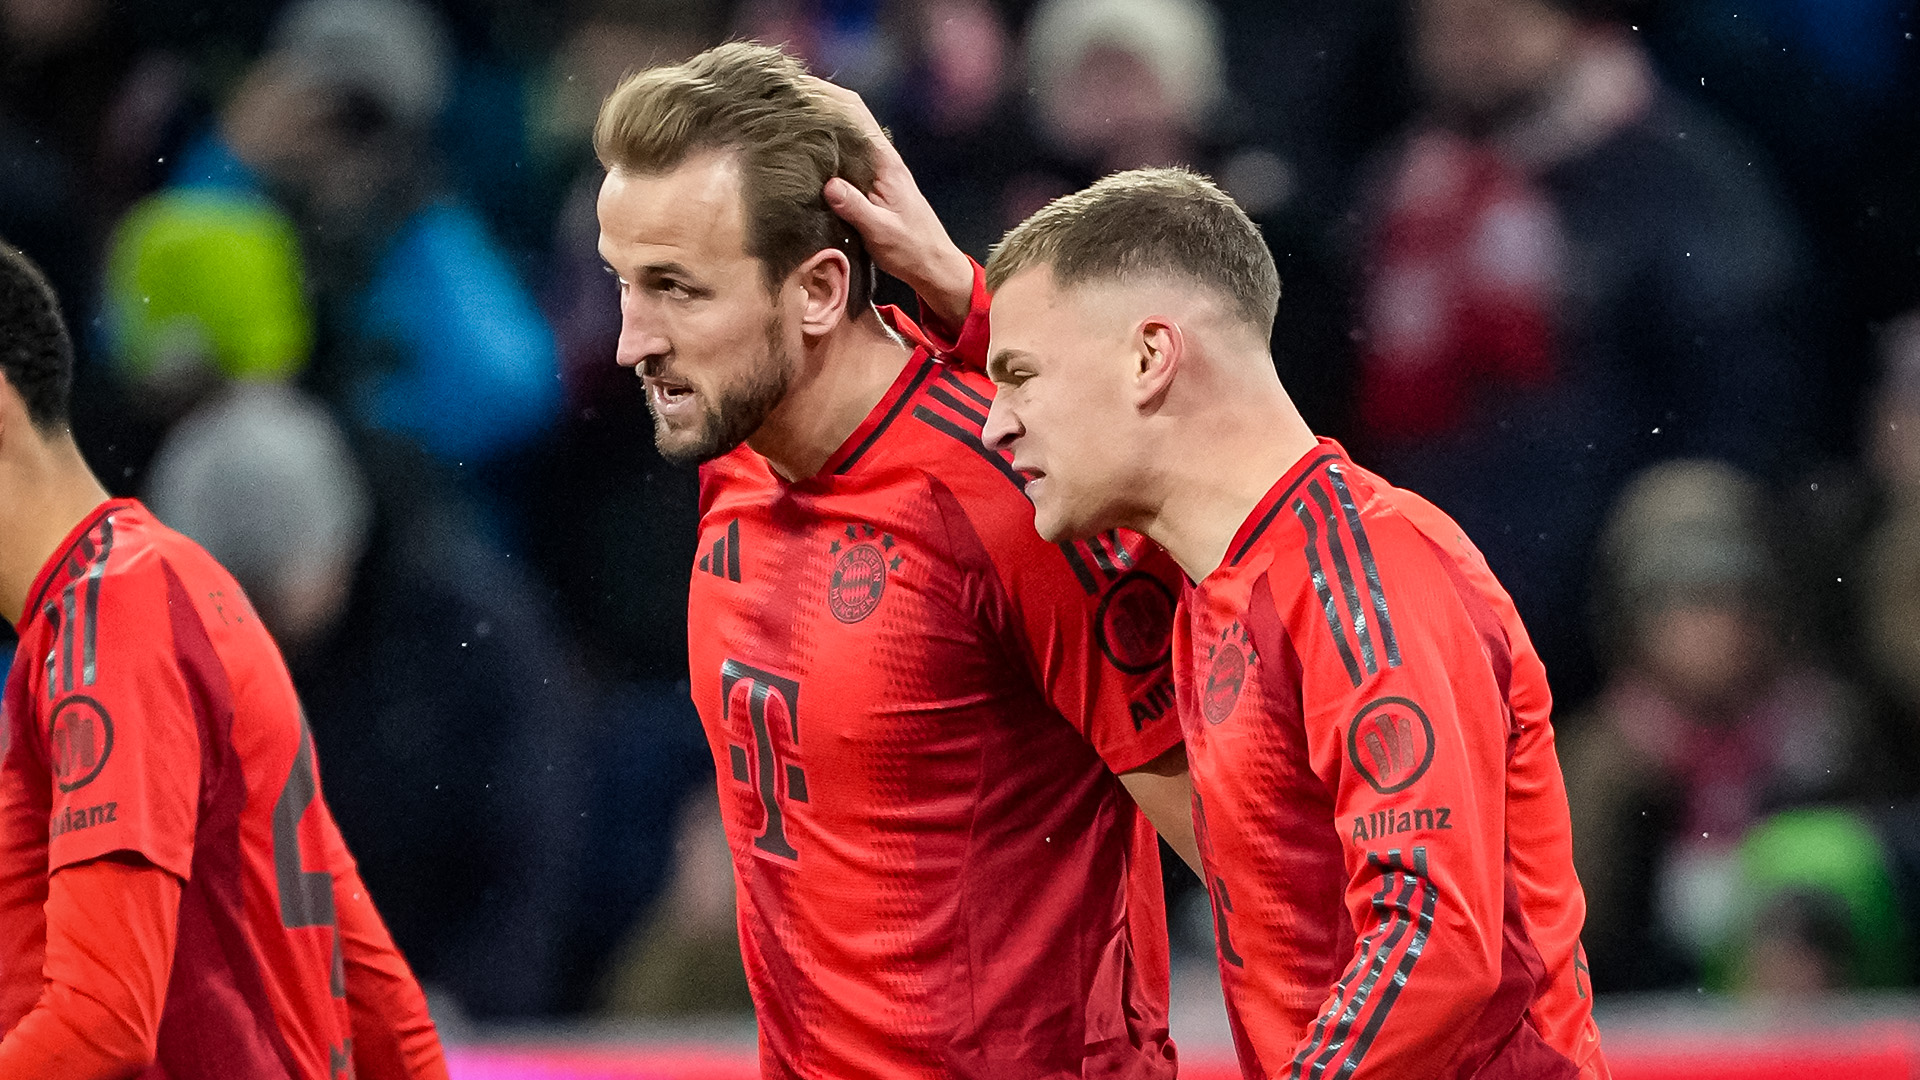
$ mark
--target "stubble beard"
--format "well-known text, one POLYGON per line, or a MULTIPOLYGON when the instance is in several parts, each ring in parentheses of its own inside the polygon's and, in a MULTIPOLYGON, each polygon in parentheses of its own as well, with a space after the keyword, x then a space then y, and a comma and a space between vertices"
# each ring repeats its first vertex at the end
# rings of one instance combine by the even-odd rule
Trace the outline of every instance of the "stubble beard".
MULTIPOLYGON (((731 452, 752 437, 787 396, 796 366, 786 347, 779 318, 775 315, 766 323, 764 360, 741 379, 722 389, 713 400, 704 402, 700 422, 690 430, 675 430, 654 413, 656 446, 662 457, 674 466, 697 466, 731 452)), ((651 395, 647 407, 653 412, 651 395)))

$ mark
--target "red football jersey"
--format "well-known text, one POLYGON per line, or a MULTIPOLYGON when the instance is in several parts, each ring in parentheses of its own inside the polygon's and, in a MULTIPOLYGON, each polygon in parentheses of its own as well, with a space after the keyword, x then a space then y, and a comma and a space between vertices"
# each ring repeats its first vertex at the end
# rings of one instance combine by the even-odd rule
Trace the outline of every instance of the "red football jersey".
POLYGON ((1459 528, 1431 504, 1353 465, 1335 443, 1324 440, 1269 491, 1233 538, 1223 564, 1187 594, 1175 636, 1175 659, 1204 861, 1232 1030, 1248 1078, 1606 1077, 1578 938, 1586 906, 1572 863, 1568 808, 1554 748, 1546 674, 1506 593, 1459 528))
MULTIPOLYGON (((50 873, 114 853, 131 852, 183 880, 176 941, 152 1074, 175 1080, 266 1076, 326 1080, 353 1075, 348 978, 378 983, 369 996, 418 1010, 416 1029, 431 1038, 419 992, 361 894, 335 890, 336 875, 356 881, 352 861, 320 794, 310 738, 279 651, 231 576, 196 544, 160 524, 135 500, 105 502, 75 528, 32 586, 0 720, 0 1033, 12 1029, 41 997, 47 929, 44 912, 50 873)), ((436 1046, 416 1047, 424 1075, 445 1075, 436 1046)))
POLYGON ((1082 545, 1052 546, 1037 538, 1020 476, 979 441, 992 390, 986 378, 944 365, 920 344, 891 390, 815 478, 788 484, 744 446, 703 470, 701 539, 690 599, 692 687, 716 763, 720 800, 736 873, 739 928, 768 1077, 1171 1078, 1176 1064, 1167 1029, 1167 946, 1156 837, 1114 774, 1143 765, 1179 743, 1169 662, 1177 567, 1138 537, 1112 534, 1082 545))

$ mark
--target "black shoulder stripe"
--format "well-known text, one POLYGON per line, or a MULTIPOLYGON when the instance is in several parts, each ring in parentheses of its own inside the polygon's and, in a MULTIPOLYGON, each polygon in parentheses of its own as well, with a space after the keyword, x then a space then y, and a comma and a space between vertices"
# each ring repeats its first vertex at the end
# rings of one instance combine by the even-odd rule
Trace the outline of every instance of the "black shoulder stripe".
POLYGON ((928 390, 928 396, 944 405, 956 414, 974 424, 976 428, 984 428, 987 421, 987 415, 966 404, 940 386, 936 386, 928 390))
POLYGON ((845 474, 867 453, 892 424, 899 414, 914 397, 919 389, 931 375, 937 365, 935 361, 929 357, 922 360, 922 365, 905 389, 894 402, 880 422, 861 443, 835 471, 836 475, 845 474))
POLYGON ((1229 560, 1228 565, 1237 565, 1250 551, 1300 485, 1313 476, 1320 465, 1328 461, 1337 460, 1338 455, 1328 452, 1315 459, 1295 482, 1283 492, 1229 560))
POLYGON ((1399 667, 1402 661, 1393 629, 1380 575, 1364 525, 1353 496, 1345 481, 1340 465, 1335 464, 1328 466, 1328 472, 1360 557, 1364 576, 1366 580, 1389 667, 1399 667))
POLYGON ((980 393, 969 385, 954 372, 949 369, 942 372, 942 382, 975 402, 983 409, 990 408, 992 403, 992 399, 980 393))
POLYGON ((1339 613, 1319 552, 1318 527, 1305 501, 1296 499, 1292 505, 1307 534, 1305 551, 1311 578, 1322 607, 1324 615, 1340 656, 1354 686, 1361 685, 1362 674, 1348 643, 1343 621, 1339 613))
MULTIPOLYGON (((915 407, 913 414, 915 418, 954 439, 992 465, 1018 489, 1024 491, 1025 479, 1001 456, 985 447, 975 432, 970 431, 954 421, 922 405, 915 407)), ((1064 542, 1058 545, 1084 590, 1090 595, 1098 591, 1099 585, 1092 571, 1073 543, 1064 542)))
POLYGON ((81 685, 94 685, 97 675, 96 655, 98 611, 105 568, 113 547, 114 533, 111 514, 102 520, 100 527, 101 540, 98 553, 86 572, 88 588, 84 617, 81 685))
POLYGON ((1113 559, 1100 537, 1096 536, 1088 539, 1085 546, 1091 551, 1098 566, 1109 578, 1117 578, 1123 572, 1113 559))
POLYGON ((980 440, 977 432, 970 431, 954 421, 924 406, 915 406, 913 414, 915 418, 958 441, 992 465, 1018 489, 1024 490, 1025 480, 1004 458, 986 448, 980 440))
POLYGON ((1081 556, 1078 543, 1067 541, 1058 544, 1085 592, 1091 596, 1099 591, 1099 584, 1085 559, 1081 556))
POLYGON ((1364 667, 1369 674, 1377 673, 1379 668, 1367 617, 1367 610, 1361 603, 1350 560, 1340 534, 1340 522, 1333 512, 1330 498, 1323 484, 1316 482, 1307 486, 1307 492, 1319 510, 1326 527, 1326 541, 1330 558, 1339 580, 1348 615, 1352 623, 1364 667))

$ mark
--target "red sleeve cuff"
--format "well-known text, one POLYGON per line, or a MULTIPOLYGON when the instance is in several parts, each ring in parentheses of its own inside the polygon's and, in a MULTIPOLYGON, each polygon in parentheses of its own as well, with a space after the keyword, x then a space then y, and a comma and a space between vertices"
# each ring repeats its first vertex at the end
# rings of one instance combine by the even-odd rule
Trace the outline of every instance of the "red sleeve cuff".
POLYGON ((918 303, 919 325, 931 350, 944 360, 979 371, 985 371, 990 335, 989 313, 990 299, 983 266, 969 257, 974 277, 968 312, 962 325, 954 327, 938 316, 923 301, 918 303))

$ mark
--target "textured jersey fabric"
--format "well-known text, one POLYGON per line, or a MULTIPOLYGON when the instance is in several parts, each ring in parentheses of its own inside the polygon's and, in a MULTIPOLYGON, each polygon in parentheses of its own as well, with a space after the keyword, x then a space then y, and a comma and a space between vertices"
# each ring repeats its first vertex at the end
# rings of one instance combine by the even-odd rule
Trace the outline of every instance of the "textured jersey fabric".
POLYGON ((1179 743, 1168 664, 1177 568, 1137 536, 1114 534, 1066 547, 1039 540, 1017 473, 979 442, 992 384, 939 361, 910 322, 888 315, 917 347, 893 387, 816 477, 789 484, 745 446, 704 468, 701 530, 690 603, 691 683, 716 763, 720 802, 733 857, 743 955, 758 1015, 764 1075, 807 1078, 1028 1077, 1172 1077, 1166 936, 1156 838, 1114 774, 1145 764, 1179 743))
POLYGON ((137 501, 113 499, 82 520, 40 574, 29 595, 0 725, 0 1031, 11 1030, 40 1001, 47 958, 49 877, 112 854, 152 865, 182 881, 171 970, 150 1078, 277 1077, 333 1080, 357 1065, 359 1077, 445 1077, 440 1051, 418 986, 388 939, 320 794, 310 739, 280 653, 233 579, 203 549, 159 523, 137 501), (378 1054, 356 1054, 355 1033, 378 1054))
POLYGON ((1205 868, 1232 1031, 1247 1078, 1606 1077, 1579 941, 1585 905, 1572 863, 1568 809, 1554 748, 1546 676, 1511 602, 1466 536, 1437 508, 1353 465, 1337 445, 1325 440, 1272 487, 1234 537, 1222 566, 1188 592, 1175 633, 1175 660, 1205 868))

